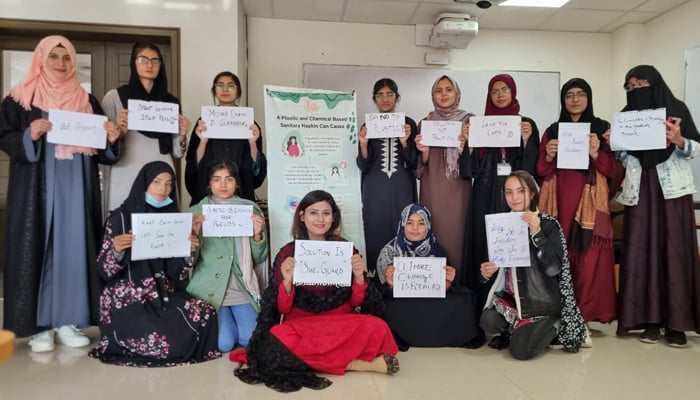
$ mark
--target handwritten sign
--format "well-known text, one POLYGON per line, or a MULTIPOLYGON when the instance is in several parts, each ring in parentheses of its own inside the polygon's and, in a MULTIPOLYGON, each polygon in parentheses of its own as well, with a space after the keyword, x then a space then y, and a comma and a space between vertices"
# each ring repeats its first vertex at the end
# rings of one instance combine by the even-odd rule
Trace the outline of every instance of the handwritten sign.
POLYGON ((405 121, 405 113, 401 112, 394 113, 365 113, 365 122, 367 129, 367 138, 378 138, 401 137, 405 135, 404 129, 405 121))
POLYGON ((521 116, 474 116, 470 118, 469 133, 469 146, 474 148, 479 147, 519 147, 521 140, 521 116))
POLYGON ((253 236, 253 224, 252 220, 253 210, 253 205, 216 205, 211 204, 201 206, 205 218, 202 225, 202 232, 204 237, 248 237, 253 236))
POLYGON ((421 144, 428 146, 439 147, 460 147, 459 138, 461 133, 462 123, 461 121, 431 121, 425 120, 421 122, 421 133, 422 137, 421 144))
POLYGON ((613 151, 626 150, 643 150, 662 149, 666 148, 666 128, 664 123, 666 119, 666 108, 660 108, 655 110, 633 111, 623 112, 615 114, 611 128, 611 147, 613 151))
POLYGON ((393 293, 394 297, 429 298, 444 298, 446 289, 446 258, 442 257, 394 257, 394 273, 393 278, 394 282, 393 293))
POLYGON ((104 122, 108 120, 106 116, 85 113, 66 111, 55 109, 49 109, 49 120, 52 124, 52 128, 47 134, 47 141, 51 143, 87 147, 101 149, 106 149, 107 134, 104 128, 104 122))
POLYGON ((207 130, 203 133, 205 137, 209 138, 232 139, 248 139, 252 137, 252 132, 250 128, 254 123, 254 112, 253 108, 247 107, 231 107, 201 106, 201 117, 207 126, 207 130))
POLYGON ((191 232, 192 218, 192 213, 134 213, 132 217, 132 232, 135 236, 131 250, 131 260, 138 260, 158 258, 187 257, 191 255, 191 244, 189 238, 191 232))
POLYGON ((296 240, 295 245, 295 253, 294 257, 296 262, 294 269, 293 280, 295 285, 323 285, 350 286, 352 274, 351 258, 353 254, 353 247, 352 242, 320 241, 296 240))
POLYGON ((154 102, 130 99, 128 101, 128 129, 133 130, 159 132, 175 134, 179 133, 179 121, 178 117, 179 111, 179 105, 174 103, 160 102, 154 102))
POLYGON ((558 123, 558 134, 557 168, 562 169, 569 169, 588 170, 590 160, 589 155, 590 131, 590 123, 558 123))
POLYGON ((530 267, 529 235, 527 222, 522 220, 522 212, 511 212, 509 213, 490 214, 485 216, 489 260, 494 263, 499 267, 530 267))

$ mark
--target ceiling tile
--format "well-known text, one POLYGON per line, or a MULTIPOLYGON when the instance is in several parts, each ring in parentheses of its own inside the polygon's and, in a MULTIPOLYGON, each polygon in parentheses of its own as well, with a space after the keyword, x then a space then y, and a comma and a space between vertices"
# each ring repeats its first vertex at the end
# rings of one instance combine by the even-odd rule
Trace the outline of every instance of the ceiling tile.
POLYGON ((617 19, 623 16, 626 12, 620 11, 584 10, 564 9, 559 9, 553 16, 548 19, 537 28, 540 30, 552 31, 591 32, 597 32, 617 19))
POLYGON ((563 9, 574 9, 597 10, 610 10, 627 11, 632 10, 644 3, 647 0, 571 0, 563 6, 563 9))
POLYGON ((649 11, 662 13, 672 9, 686 2, 688 0, 649 0, 635 11, 649 11))
POLYGON ((650 12, 646 12, 632 11, 627 13, 620 18, 617 19, 610 24, 602 28, 600 32, 612 32, 617 29, 626 24, 631 23, 644 23, 656 17, 658 13, 650 12))
POLYGON ((247 16, 252 17, 256 17, 269 18, 273 17, 271 0, 243 0, 243 5, 247 16))
POLYGON ((551 8, 507 7, 496 7, 486 11, 478 20, 480 28, 495 29, 526 30, 534 30, 541 24, 559 10, 551 8))
POLYGON ((346 0, 273 0, 273 12, 275 18, 305 20, 332 21, 341 21, 343 8, 346 0))
POLYGON ((420 4, 410 24, 434 24, 437 16, 441 13, 465 13, 477 18, 484 12, 473 5, 471 5, 452 3, 438 3, 425 1, 420 4))

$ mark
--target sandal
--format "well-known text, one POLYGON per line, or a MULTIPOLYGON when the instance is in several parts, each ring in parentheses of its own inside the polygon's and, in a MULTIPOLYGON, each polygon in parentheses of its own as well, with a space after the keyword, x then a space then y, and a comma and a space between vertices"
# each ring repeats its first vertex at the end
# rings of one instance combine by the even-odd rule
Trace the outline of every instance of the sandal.
POLYGON ((387 369, 387 374, 389 375, 393 375, 399 372, 400 368, 399 366, 399 362, 398 358, 388 354, 384 354, 383 357, 386 363, 387 369))

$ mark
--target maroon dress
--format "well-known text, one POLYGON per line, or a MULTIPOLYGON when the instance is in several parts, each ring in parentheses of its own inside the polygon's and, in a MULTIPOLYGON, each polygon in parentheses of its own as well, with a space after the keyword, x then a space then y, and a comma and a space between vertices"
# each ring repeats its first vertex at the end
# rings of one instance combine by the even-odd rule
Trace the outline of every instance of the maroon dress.
MULTIPOLYGON (((580 170, 557 169, 556 158, 551 162, 546 162, 546 146, 550 139, 549 128, 544 134, 540 143, 540 149, 537 166, 538 175, 546 180, 556 174, 558 219, 563 230, 568 246, 568 252, 577 303, 585 321, 596 321, 608 323, 616 319, 616 295, 614 275, 614 252, 611 239, 594 236, 586 251, 582 253, 576 251, 571 245, 571 235, 577 209, 588 176, 580 170)), ((601 146, 597 159, 591 162, 591 166, 602 175, 612 179, 615 175, 617 161, 605 144, 601 142, 601 146)), ((596 224, 605 224, 604 231, 612 232, 611 218, 603 219, 597 218, 596 224)))

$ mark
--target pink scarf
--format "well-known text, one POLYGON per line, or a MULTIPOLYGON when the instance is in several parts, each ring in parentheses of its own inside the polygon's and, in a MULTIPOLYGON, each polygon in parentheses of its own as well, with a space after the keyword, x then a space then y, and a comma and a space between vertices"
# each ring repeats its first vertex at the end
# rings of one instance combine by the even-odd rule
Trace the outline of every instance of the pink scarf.
MULTIPOLYGON (((11 89, 10 96, 28 111, 34 106, 47 112, 51 109, 89 113, 93 112, 88 93, 80 85, 77 75, 77 54, 75 48, 67 38, 55 35, 46 37, 39 42, 35 49, 29 69, 23 81, 11 89), (66 78, 60 79, 56 77, 46 68, 49 55, 53 49, 59 45, 65 48, 70 56, 73 63, 72 68, 66 78)), ((76 152, 87 155, 93 155, 97 153, 96 149, 84 147, 63 145, 56 145, 56 159, 71 159, 76 152)))

